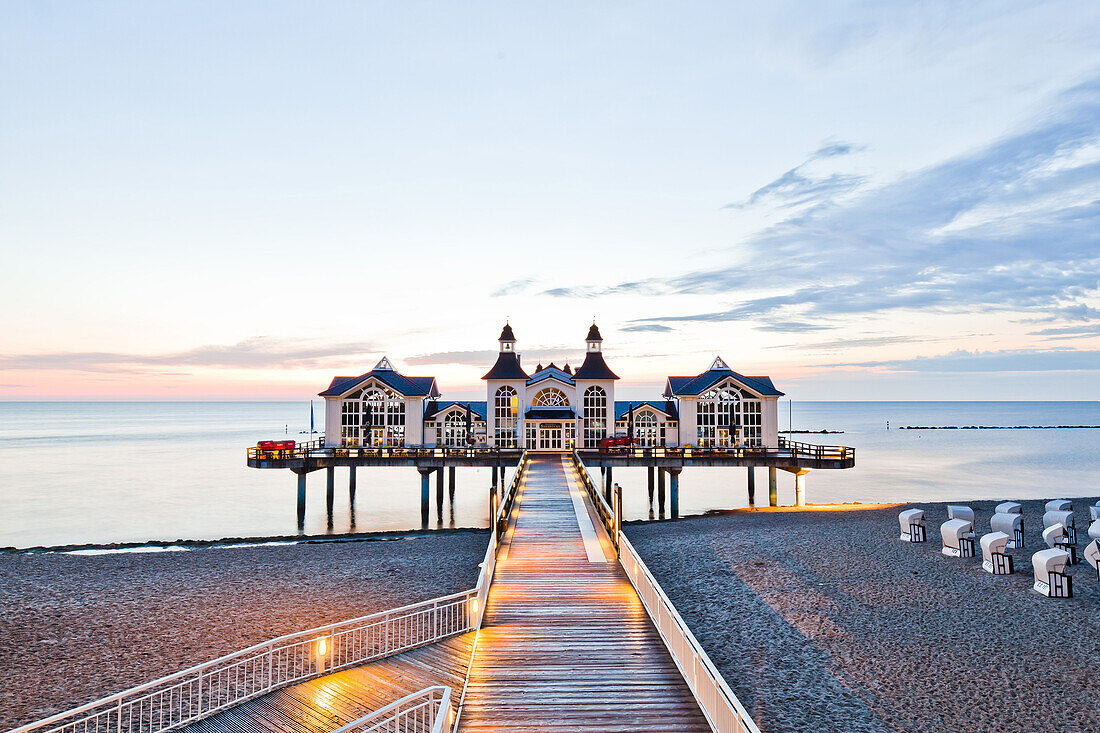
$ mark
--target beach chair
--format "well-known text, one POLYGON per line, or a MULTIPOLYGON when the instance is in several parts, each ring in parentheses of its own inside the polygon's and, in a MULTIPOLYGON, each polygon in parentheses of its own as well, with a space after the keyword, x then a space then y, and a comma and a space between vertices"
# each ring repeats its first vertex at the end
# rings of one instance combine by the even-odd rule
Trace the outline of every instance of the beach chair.
POLYGON ((973 523, 968 520, 960 518, 956 519, 950 519, 942 524, 940 529, 941 533, 942 545, 941 554, 950 557, 973 557, 975 553, 975 545, 973 537, 973 523))
POLYGON ((983 560, 983 570, 995 575, 1005 575, 1014 573, 1013 557, 1005 553, 1007 545, 1010 541, 1010 535, 998 531, 983 535, 980 540, 983 560))
POLYGON ((1090 523, 1087 532, 1088 537, 1095 540, 1100 540, 1100 520, 1097 520, 1090 523))
POLYGON ((1085 548, 1084 555, 1085 559, 1096 571, 1098 583, 1100 580, 1100 540, 1094 540, 1085 548))
POLYGON ((1096 504, 1088 507, 1090 515, 1090 521, 1100 520, 1100 501, 1096 504))
POLYGON ((1048 510, 1043 517, 1043 523, 1044 529, 1052 526, 1056 524, 1061 524, 1065 529, 1066 541, 1074 545, 1077 539, 1074 521, 1073 512, 1069 510, 1048 510))
POLYGON ((1008 501, 1010 502, 1002 502, 995 507, 995 513, 1006 514, 1022 514, 1022 506, 1020 503, 1008 501))
POLYGON ((1063 572, 1069 560, 1069 553, 1059 549, 1046 549, 1034 553, 1032 557, 1034 572, 1034 579, 1033 590, 1047 597, 1066 598, 1072 597, 1072 578, 1063 572))
POLYGON ((1061 524, 1054 524, 1043 530, 1043 539, 1048 548, 1061 550, 1070 555, 1070 565, 1078 563, 1075 544, 1069 542, 1066 536, 1066 528, 1061 524))
POLYGON ((974 523, 975 517, 973 509, 964 505, 947 505, 948 519, 962 519, 974 523))
POLYGON ((926 542, 926 530, 924 522, 924 510, 918 509, 908 509, 899 513, 899 520, 901 531, 900 540, 907 542, 926 542))
POLYGON ((1002 532, 1006 534, 1010 537, 1008 548, 1022 548, 1025 546, 1024 541, 1022 513, 1002 513, 998 512, 991 517, 990 524, 990 528, 992 532, 1002 532))
POLYGON ((1072 502, 1068 500, 1051 500, 1045 503, 1045 511, 1049 512, 1052 511, 1072 511, 1072 502))

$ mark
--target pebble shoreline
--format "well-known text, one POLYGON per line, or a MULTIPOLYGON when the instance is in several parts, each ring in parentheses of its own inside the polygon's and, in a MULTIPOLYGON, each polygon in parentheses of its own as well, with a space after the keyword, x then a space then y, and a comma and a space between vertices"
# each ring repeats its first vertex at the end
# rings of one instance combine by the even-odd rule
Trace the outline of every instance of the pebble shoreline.
MULTIPOLYGON (((718 668, 765 733, 783 731, 1053 730, 1083 733, 1100 729, 1100 593, 1094 569, 1084 563, 1073 567, 1074 599, 1047 599, 1033 592, 1031 554, 1041 548, 1042 501, 1023 501, 1026 549, 1012 551, 1017 572, 1010 576, 992 576, 981 569, 981 558, 956 559, 940 555, 939 525, 947 519, 946 503, 923 503, 857 511, 739 512, 653 524, 630 524, 623 528, 718 668), (928 543, 900 543, 897 512, 910 507, 925 508, 928 543)), ((995 502, 974 502, 976 534, 987 533, 995 502)), ((1073 499, 1081 551, 1092 499, 1073 499)))
POLYGON ((485 530, 396 535, 380 540, 193 549, 185 552, 116 553, 87 555, 35 552, 0 553, 0 730, 10 729, 277 636, 472 588, 489 536, 485 530))

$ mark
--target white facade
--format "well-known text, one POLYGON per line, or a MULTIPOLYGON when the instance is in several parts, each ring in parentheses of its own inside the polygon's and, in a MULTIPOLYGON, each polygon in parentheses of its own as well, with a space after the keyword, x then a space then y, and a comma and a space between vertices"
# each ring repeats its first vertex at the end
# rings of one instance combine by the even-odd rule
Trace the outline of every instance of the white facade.
POLYGON ((434 378, 402 376, 384 357, 373 370, 358 377, 336 377, 325 393, 325 433, 327 446, 481 446, 548 451, 598 449, 602 438, 632 430, 637 446, 778 447, 778 392, 768 377, 746 377, 733 371, 718 357, 707 371, 691 377, 669 377, 662 399, 616 403, 616 374, 607 366, 602 353, 602 338, 594 323, 588 334, 583 363, 576 370, 551 364, 528 373, 523 369, 511 327, 502 330, 497 360, 485 377, 485 402, 442 402, 434 378))

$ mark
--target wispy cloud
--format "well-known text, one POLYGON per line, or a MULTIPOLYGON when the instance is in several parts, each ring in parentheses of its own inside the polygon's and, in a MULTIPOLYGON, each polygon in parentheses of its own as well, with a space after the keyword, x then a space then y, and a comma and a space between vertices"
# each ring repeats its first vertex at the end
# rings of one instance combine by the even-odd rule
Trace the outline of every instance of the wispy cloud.
POLYGON ((834 172, 815 175, 811 168, 817 162, 848 155, 863 148, 847 143, 835 142, 823 145, 797 166, 788 170, 776 179, 752 192, 748 198, 743 201, 728 204, 723 208, 740 209, 767 203, 780 207, 790 207, 813 203, 823 200, 830 200, 837 195, 847 193, 862 185, 867 180, 864 176, 834 172))
POLYGON ((1092 324, 1088 325, 1070 326, 1062 327, 1048 328, 1030 332, 1029 335, 1043 336, 1066 339, 1071 338, 1083 338, 1100 336, 1100 324, 1092 324))
POLYGON ((153 354, 114 352, 54 352, 10 355, 0 355, 0 371, 37 370, 53 370, 91 372, 125 372, 190 367, 261 369, 288 368, 312 368, 342 360, 362 357, 375 351, 373 344, 365 342, 320 343, 312 340, 296 340, 258 336, 229 345, 207 345, 184 351, 153 354))
POLYGON ((634 323, 703 322, 745 320, 816 322, 819 318, 877 313, 897 309, 919 309, 925 312, 1015 311, 1039 316, 1088 318, 1096 314, 1090 303, 1100 285, 1100 77, 1061 94, 1044 117, 1028 129, 973 153, 909 175, 839 204, 822 204, 763 231, 738 247, 738 263, 725 267, 691 272, 666 280, 665 293, 728 295, 768 286, 770 294, 731 301, 728 306, 701 313, 653 316, 634 323))
POLYGON ((940 355, 893 360, 838 363, 817 365, 825 367, 847 367, 880 368, 891 371, 936 373, 979 372, 1026 372, 1100 370, 1100 350, 1044 350, 1022 349, 995 351, 970 351, 960 350, 940 355))
POLYGON ((537 281, 532 278, 524 278, 511 281, 504 284, 491 293, 491 297, 501 297, 521 293, 526 291, 537 281))
POLYGON ((621 328, 620 331, 627 332, 671 332, 675 330, 671 327, 659 324, 638 324, 621 328))
MULTIPOLYGON (((443 365, 448 364, 489 368, 495 361, 498 355, 498 351, 480 350, 452 351, 421 354, 402 360, 409 365, 443 365)), ((545 348, 544 349, 522 350, 521 355, 524 366, 529 369, 537 362, 557 361, 559 366, 564 366, 565 360, 575 359, 578 365, 584 356, 582 348, 545 348)))
POLYGON ((793 349, 811 351, 831 351, 850 348, 863 347, 872 347, 895 344, 924 342, 928 340, 906 336, 890 336, 884 335, 830 340, 807 343, 773 346, 768 348, 793 349))
POLYGON ((774 321, 776 322, 763 323, 754 327, 755 330, 766 332, 783 333, 807 333, 818 332, 826 330, 831 330, 835 326, 796 321, 774 321))

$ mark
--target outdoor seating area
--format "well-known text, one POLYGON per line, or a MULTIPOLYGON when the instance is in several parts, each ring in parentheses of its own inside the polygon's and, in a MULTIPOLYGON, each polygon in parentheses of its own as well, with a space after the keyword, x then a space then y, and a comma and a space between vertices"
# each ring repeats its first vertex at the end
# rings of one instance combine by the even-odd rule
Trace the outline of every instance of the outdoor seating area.
MULTIPOLYGON (((940 525, 941 555, 954 558, 975 557, 976 544, 980 547, 983 570, 992 575, 1012 575, 1017 563, 1010 551, 1025 548, 1023 505, 1018 502, 1006 501, 996 505, 989 522, 990 530, 975 543, 975 511, 968 505, 946 504, 947 520, 940 525)), ((1096 572, 1096 578, 1100 583, 1100 518, 1092 519, 1088 529, 1089 543, 1079 556, 1072 502, 1063 498, 1045 502, 1042 527, 1043 548, 1031 555, 1034 578, 1033 590, 1048 598, 1071 598, 1073 594, 1072 577, 1066 572, 1084 558, 1096 572)), ((913 543, 925 541, 926 510, 922 508, 906 508, 899 513, 900 541, 913 543)), ((1100 501, 1089 507, 1090 519, 1100 513, 1100 501)))

